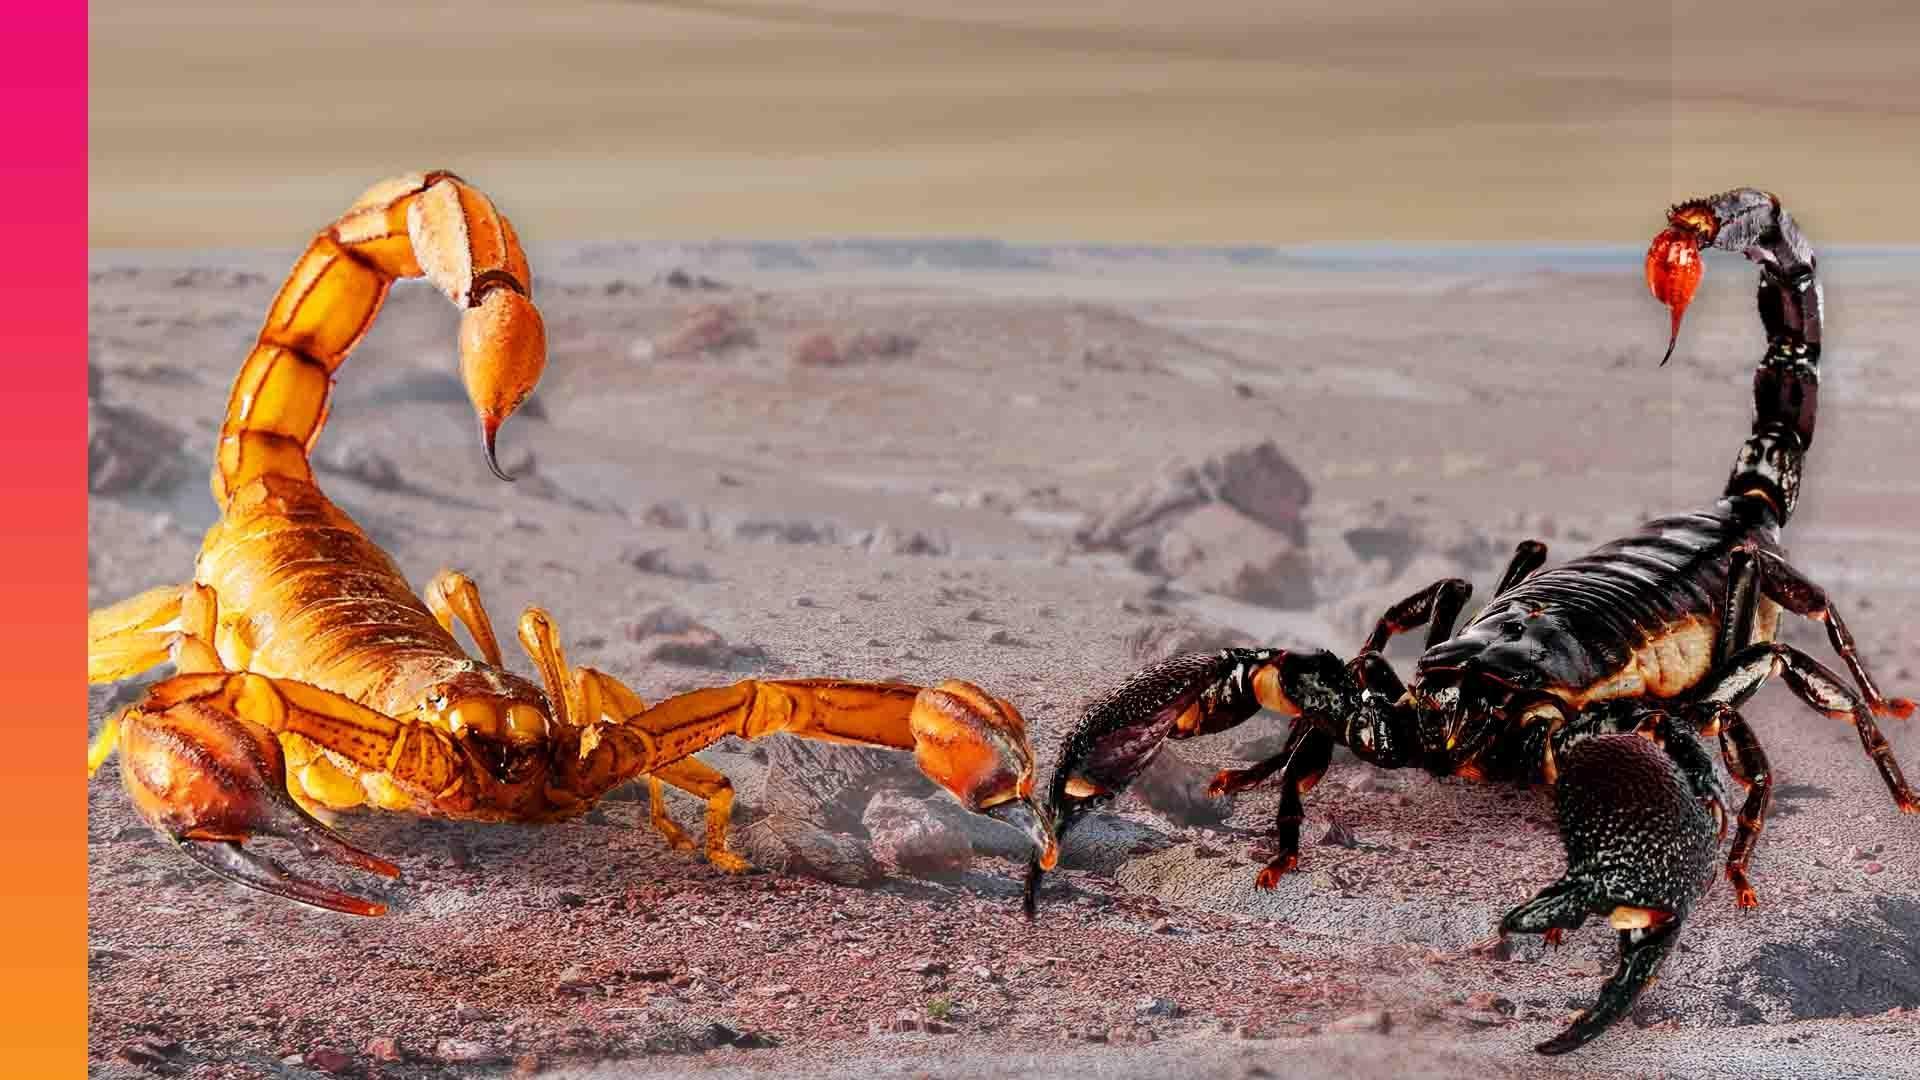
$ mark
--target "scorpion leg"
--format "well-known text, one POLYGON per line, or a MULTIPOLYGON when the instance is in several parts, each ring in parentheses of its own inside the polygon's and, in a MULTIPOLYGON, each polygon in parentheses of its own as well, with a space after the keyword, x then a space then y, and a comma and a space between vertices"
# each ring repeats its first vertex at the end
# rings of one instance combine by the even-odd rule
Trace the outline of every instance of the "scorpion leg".
POLYGON ((1853 690, 1842 676, 1793 646, 1774 642, 1755 644, 1737 653, 1703 686, 1698 699, 1705 703, 1724 703, 1736 708, 1776 672, 1783 676, 1792 690, 1803 702, 1830 717, 1853 724, 1863 748, 1875 764, 1897 807, 1904 813, 1920 813, 1920 800, 1905 778, 1889 744, 1875 722, 1873 709, 1853 690))
POLYGON ((1744 908, 1755 907, 1759 903, 1748 874, 1752 851, 1763 829, 1770 806, 1773 782, 1769 761, 1755 733, 1736 708, 1722 706, 1707 726, 1709 731, 1717 728, 1724 760, 1730 775, 1747 790, 1747 796, 1738 816, 1734 839, 1725 866, 1726 875, 1734 890, 1736 906, 1744 908))
POLYGON ((157 666, 168 659, 170 635, 178 625, 185 585, 169 585, 155 588, 109 606, 89 613, 87 626, 88 648, 88 682, 94 684, 112 682, 131 677, 157 666))
POLYGON ((413 739, 437 739, 440 733, 407 726, 339 696, 306 685, 248 673, 208 672, 179 675, 152 686, 144 700, 122 713, 118 739, 123 781, 139 814, 194 859, 231 881, 313 906, 359 915, 382 915, 384 905, 297 877, 272 860, 242 847, 247 838, 264 835, 285 838, 312 855, 383 876, 398 877, 398 868, 346 842, 299 806, 290 795, 282 738, 298 735, 371 770, 394 764, 396 773, 417 783, 445 784, 453 754, 409 745, 413 739))
POLYGON ((485 662, 495 668, 503 665, 503 655, 488 615, 481 601, 477 585, 464 573, 450 569, 442 569, 432 580, 425 591, 425 600, 436 619, 451 635, 456 618, 467 629, 485 662))
POLYGON ((1439 581, 1391 606, 1378 622, 1362 649, 1363 653, 1382 653, 1391 639, 1399 634, 1426 625, 1430 626, 1426 645, 1430 648, 1451 637, 1459 615, 1472 594, 1472 585, 1463 579, 1452 578, 1439 581))
MULTIPOLYGON (((615 677, 584 665, 576 672, 590 716, 609 718, 613 723, 622 724, 646 711, 647 707, 640 696, 615 677)), ((650 822, 673 850, 692 850, 696 843, 668 814, 664 778, 670 776, 672 769, 645 776, 648 785, 650 822)), ((727 797, 719 818, 723 837, 730 813, 731 789, 727 784, 727 797)), ((712 794, 675 780, 675 786, 703 798, 712 799, 712 794)), ((709 825, 715 819, 710 801, 709 825)), ((713 775, 726 785, 725 778, 717 773, 713 775)), ((724 838, 719 847, 725 848, 724 838)))
POLYGON ((1256 877, 1256 888, 1267 890, 1276 888, 1281 878, 1298 867, 1301 828, 1305 820, 1302 797, 1316 785, 1328 769, 1335 743, 1331 733, 1305 719, 1295 721, 1296 734, 1290 734, 1288 742, 1294 748, 1287 755, 1280 785, 1281 795, 1276 811, 1275 825, 1276 851, 1256 877))
POLYGON ((1853 638, 1837 610, 1832 607, 1825 592, 1774 551, 1755 550, 1762 592, 1787 610, 1823 624, 1832 647, 1852 676, 1868 708, 1877 717, 1910 718, 1916 709, 1912 700, 1886 698, 1866 669, 1853 638))
POLYGON ((1541 541, 1530 539, 1521 542, 1517 547, 1494 593, 1496 597, 1505 593, 1529 577, 1543 566, 1548 555, 1548 546, 1541 541))
POLYGON ((648 782, 651 823, 673 849, 692 849, 692 838, 668 815, 664 786, 669 783, 708 802, 706 847, 710 863, 733 874, 746 871, 749 865, 729 850, 727 840, 733 794, 731 784, 724 776, 687 756, 720 737, 716 735, 697 745, 683 745, 662 739, 650 724, 635 721, 651 711, 639 695, 612 676, 589 667, 570 669, 550 615, 531 607, 522 616, 518 635, 546 684, 549 701, 554 703, 555 724, 579 732, 583 757, 565 783, 568 790, 583 800, 595 798, 640 772, 648 782), (663 759, 674 763, 661 768, 654 764, 663 759))
POLYGON ((662 781, 707 801, 705 843, 708 862, 716 868, 728 873, 739 874, 751 870, 751 864, 729 849, 729 829, 734 790, 730 781, 724 774, 696 759, 689 757, 659 769, 650 780, 650 784, 662 781))
POLYGON ((1710 758, 1692 733, 1661 718, 1652 716, 1639 733, 1580 735, 1573 725, 1562 729, 1559 737, 1571 745, 1557 751, 1559 780, 1555 786, 1561 835, 1569 863, 1565 876, 1504 916, 1500 931, 1545 934, 1577 928, 1591 916, 1604 916, 1619 933, 1619 961, 1591 1008, 1582 1012, 1563 1032, 1535 1047, 1542 1054, 1561 1054, 1587 1043, 1626 1012, 1641 992, 1652 983, 1685 918, 1709 880, 1719 834, 1714 813, 1719 804, 1710 758))

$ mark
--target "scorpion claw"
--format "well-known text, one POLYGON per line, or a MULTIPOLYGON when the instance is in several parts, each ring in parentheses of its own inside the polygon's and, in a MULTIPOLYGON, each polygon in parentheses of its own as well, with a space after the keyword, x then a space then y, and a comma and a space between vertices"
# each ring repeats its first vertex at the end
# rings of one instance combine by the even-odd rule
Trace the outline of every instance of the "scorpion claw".
POLYGON ((1636 997, 1652 983, 1687 913, 1711 880, 1717 834, 1712 815, 1669 752, 1636 734, 1596 736, 1575 744, 1561 759, 1557 796, 1561 835, 1569 863, 1566 875, 1502 918, 1502 932, 1542 933, 1552 942, 1556 932, 1580 927, 1590 916, 1603 916, 1619 933, 1619 962, 1591 1008, 1581 1013, 1563 1033, 1535 1047, 1542 1054, 1562 1054, 1587 1043, 1629 1010, 1636 997))
MULTIPOLYGON (((184 839, 177 844, 185 854, 220 876, 241 885, 312 906, 344 913, 371 917, 386 914, 386 905, 295 877, 270 858, 249 852, 239 842, 184 839)), ((338 842, 362 861, 352 864, 397 877, 398 869, 371 856, 338 842)))
POLYGON ((240 847, 251 836, 275 836, 289 841, 310 855, 385 877, 398 878, 399 868, 347 842, 297 804, 288 792, 286 762, 276 735, 236 715, 214 696, 199 691, 224 685, 227 675, 189 676, 155 685, 146 702, 123 713, 120 728, 121 778, 142 818, 199 862, 231 881, 317 907, 360 915, 380 915, 385 906, 294 877, 277 863, 240 847))

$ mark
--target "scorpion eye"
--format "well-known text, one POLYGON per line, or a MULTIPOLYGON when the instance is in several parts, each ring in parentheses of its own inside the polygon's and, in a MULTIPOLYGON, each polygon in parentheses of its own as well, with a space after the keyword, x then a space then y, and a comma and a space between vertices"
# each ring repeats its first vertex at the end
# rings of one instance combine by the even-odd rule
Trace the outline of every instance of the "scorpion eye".
POLYGON ((501 730, 500 716, 493 705, 483 700, 471 700, 458 703, 446 714, 449 731, 457 737, 470 731, 484 737, 498 737, 501 730))
POLYGON ((539 710, 527 704, 514 704, 506 710, 506 736, 508 740, 517 743, 536 742, 547 735, 547 717, 539 710))

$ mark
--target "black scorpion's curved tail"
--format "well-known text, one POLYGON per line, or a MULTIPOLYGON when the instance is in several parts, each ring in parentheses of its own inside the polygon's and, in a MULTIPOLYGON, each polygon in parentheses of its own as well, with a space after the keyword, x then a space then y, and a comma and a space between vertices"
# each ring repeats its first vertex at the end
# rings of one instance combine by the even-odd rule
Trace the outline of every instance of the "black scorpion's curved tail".
POLYGON ((1756 411, 1751 435, 1741 449, 1726 488, 1727 495, 1754 494, 1769 501, 1783 524, 1795 508, 1805 453, 1811 443, 1816 422, 1823 305, 1814 252, 1776 196, 1758 189, 1742 188, 1676 205, 1669 212, 1670 227, 1658 236, 1648 254, 1647 275, 1654 294, 1674 308, 1673 328, 1676 338, 1681 316, 1700 277, 1699 251, 1703 247, 1742 252, 1760 267, 1758 306, 1768 345, 1754 376, 1756 411))

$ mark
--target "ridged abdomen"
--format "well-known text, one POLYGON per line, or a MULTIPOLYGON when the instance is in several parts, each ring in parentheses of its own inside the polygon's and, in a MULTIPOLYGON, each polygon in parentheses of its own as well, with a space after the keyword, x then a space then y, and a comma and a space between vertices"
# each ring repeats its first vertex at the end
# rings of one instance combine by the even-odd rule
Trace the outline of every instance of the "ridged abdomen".
POLYGON ((455 641, 417 597, 393 562, 347 517, 310 486, 296 480, 268 476, 237 493, 226 519, 210 533, 199 561, 195 579, 215 589, 222 611, 217 646, 226 663, 270 676, 290 678, 336 692, 393 716, 410 712, 427 688, 470 666, 455 641))
POLYGON ((1728 556, 1749 537, 1771 547, 1774 529, 1760 500, 1731 498, 1706 511, 1653 520, 1631 536, 1606 545, 1581 558, 1537 574, 1494 600, 1458 635, 1423 655, 1419 672, 1465 668, 1520 688, 1554 690, 1576 703, 1644 692, 1669 697, 1704 678, 1725 597, 1728 556))

